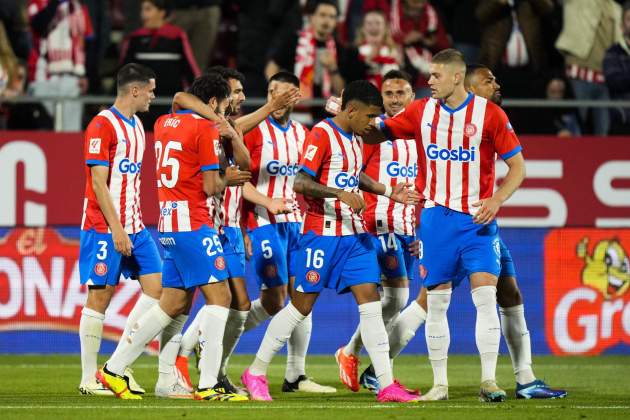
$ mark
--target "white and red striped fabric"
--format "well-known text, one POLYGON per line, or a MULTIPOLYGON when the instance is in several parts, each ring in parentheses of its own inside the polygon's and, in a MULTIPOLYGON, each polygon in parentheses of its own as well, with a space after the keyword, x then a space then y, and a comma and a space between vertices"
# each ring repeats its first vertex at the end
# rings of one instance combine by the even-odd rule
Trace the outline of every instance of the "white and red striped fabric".
POLYGON ((86 184, 84 206, 81 226, 83 230, 95 229, 99 233, 111 232, 97 201, 92 185, 91 166, 100 165, 109 167, 108 187, 115 211, 119 216, 121 224, 127 233, 132 234, 144 229, 140 207, 140 173, 145 146, 145 133, 141 122, 135 114, 132 119, 127 119, 113 107, 107 110, 102 111, 92 119, 85 132, 84 151, 86 163, 86 184))
POLYGON ((224 226, 240 228, 241 215, 242 209, 242 199, 243 195, 242 186, 228 186, 222 194, 218 197, 214 197, 213 209, 212 207, 210 212, 218 226, 224 226))
POLYGON ((263 206, 247 202, 244 203, 244 212, 246 216, 247 228, 252 229, 264 225, 287 222, 302 222, 302 216, 293 187, 294 181, 298 171, 302 150, 308 131, 302 124, 290 120, 285 128, 269 117, 246 135, 244 141, 251 155, 252 184, 262 194, 272 198, 280 198, 293 201, 293 212, 274 216, 263 206))
POLYGON ((219 133, 214 123, 188 111, 180 111, 175 114, 165 114, 156 121, 154 130, 156 158, 156 175, 158 187, 158 196, 160 207, 160 218, 157 229, 161 232, 186 232, 198 230, 203 226, 214 226, 207 203, 208 199, 203 187, 203 171, 219 171, 218 151, 220 147, 219 133))
MULTIPOLYGON (((400 183, 408 183, 414 188, 418 171, 418 155, 415 140, 411 139, 407 140, 399 139, 392 141, 388 141, 375 145, 364 144, 364 172, 373 179, 385 185, 393 186, 400 183)), ((398 203, 385 196, 373 194, 364 191, 363 195, 366 203, 366 209, 364 216, 367 229, 373 234, 396 233, 402 235, 415 235, 415 206, 398 203)))
POLYGON ((597 83, 600 84, 605 83, 605 77, 603 72, 585 67, 582 67, 575 64, 571 65, 567 65, 565 71, 566 76, 571 79, 575 79, 593 83, 597 83))
POLYGON ((456 109, 450 109, 439 100, 430 98, 414 101, 401 114, 381 122, 381 128, 389 138, 416 138, 420 171, 417 179, 416 186, 426 200, 425 208, 436 204, 465 213, 474 214, 478 208, 471 205, 479 200, 493 195, 495 154, 499 154, 504 159, 508 159, 521 151, 521 146, 504 111, 497 105, 473 94, 469 94, 465 102, 456 109))
MULTIPOLYGON (((361 138, 345 132, 335 125, 331 119, 327 119, 315 125, 307 137, 302 158, 300 162, 300 169, 310 175, 319 183, 330 187, 355 193, 359 193, 359 179, 363 161, 362 154, 363 142, 361 138)), ((335 198, 314 198, 305 196, 308 208, 305 214, 302 229, 303 234, 311 231, 318 235, 329 236, 343 236, 367 232, 362 216, 356 213, 346 204, 335 198)))

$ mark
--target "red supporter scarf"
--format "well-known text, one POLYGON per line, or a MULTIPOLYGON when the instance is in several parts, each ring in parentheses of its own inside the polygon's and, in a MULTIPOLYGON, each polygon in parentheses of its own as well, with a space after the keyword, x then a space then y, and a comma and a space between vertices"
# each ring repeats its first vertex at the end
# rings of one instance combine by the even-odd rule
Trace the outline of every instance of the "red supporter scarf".
MULTIPOLYGON (((295 72, 299 79, 300 83, 302 98, 313 98, 313 88, 315 73, 315 66, 317 50, 316 45, 316 41, 313 30, 310 27, 300 32, 296 50, 295 65, 295 72)), ((324 70, 322 85, 322 96, 326 98, 330 96, 332 87, 331 76, 327 70, 324 70)), ((326 48, 336 59, 337 55, 334 37, 330 37, 326 42, 326 48)))

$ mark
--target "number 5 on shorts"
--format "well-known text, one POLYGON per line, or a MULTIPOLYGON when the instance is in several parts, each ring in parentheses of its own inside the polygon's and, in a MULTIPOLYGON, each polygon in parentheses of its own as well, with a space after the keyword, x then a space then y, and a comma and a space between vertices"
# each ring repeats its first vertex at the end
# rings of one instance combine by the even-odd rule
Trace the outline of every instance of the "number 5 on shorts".
POLYGON ((324 262, 324 251, 320 249, 313 250, 312 248, 306 248, 307 257, 306 266, 308 268, 322 269, 324 262))

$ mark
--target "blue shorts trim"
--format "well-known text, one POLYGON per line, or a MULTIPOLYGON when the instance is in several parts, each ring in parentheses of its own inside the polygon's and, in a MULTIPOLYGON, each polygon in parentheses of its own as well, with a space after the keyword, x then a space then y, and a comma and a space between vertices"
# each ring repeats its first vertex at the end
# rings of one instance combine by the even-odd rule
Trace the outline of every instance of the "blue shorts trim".
POLYGON ((86 231, 81 231, 80 236, 79 266, 81 284, 92 286, 118 285, 121 274, 127 278, 137 279, 143 275, 162 272, 162 262, 156 245, 150 233, 145 229, 135 234, 128 234, 133 245, 131 257, 124 256, 115 250, 111 233, 100 233, 91 229, 86 231))
POLYGON ((242 232, 240 228, 232 227, 223 227, 222 229, 224 233, 219 235, 223 248, 223 255, 226 261, 228 273, 230 278, 245 278, 246 262, 244 241, 242 232))
POLYGON ((463 279, 476 272, 488 272, 498 277, 501 271, 500 250, 498 227, 495 221, 487 225, 481 225, 473 223, 472 216, 440 206, 424 209, 422 213, 420 229, 418 235, 422 242, 421 271, 424 275, 424 287, 430 287, 445 283, 452 282, 454 288, 458 286, 463 279))
POLYGON ((293 256, 298 247, 301 236, 301 223, 295 222, 283 222, 285 223, 270 224, 253 229, 249 233, 252 244, 252 248, 253 254, 251 260, 259 287, 263 289, 286 285, 290 277, 295 275, 293 256))
POLYGON ((227 264, 223 254, 223 248, 219 236, 215 230, 207 226, 204 226, 198 230, 189 232, 175 232, 159 233, 159 239, 164 249, 164 267, 162 273, 162 285, 166 288, 174 288, 187 289, 223 281, 228 278, 227 264))
POLYGON ((409 249, 409 245, 415 240, 415 236, 409 235, 401 235, 393 233, 387 233, 374 236, 372 236, 372 241, 377 252, 378 260, 381 272, 384 277, 389 280, 399 278, 407 278, 411 280, 414 278, 414 274, 417 262, 417 258, 411 255, 409 249))
POLYGON ((380 284, 380 272, 377 260, 377 256, 372 239, 372 235, 367 233, 354 235, 340 236, 322 236, 309 232, 302 236, 294 258, 296 270, 295 289, 300 292, 307 293, 320 293, 324 288, 335 289, 339 294, 349 292, 352 286, 369 283, 380 284))

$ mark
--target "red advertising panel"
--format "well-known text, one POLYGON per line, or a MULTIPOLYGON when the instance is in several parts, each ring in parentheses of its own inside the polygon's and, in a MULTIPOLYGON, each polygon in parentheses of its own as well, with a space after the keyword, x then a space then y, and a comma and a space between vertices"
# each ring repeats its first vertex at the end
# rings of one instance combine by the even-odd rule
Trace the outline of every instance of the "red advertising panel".
MULTIPOLYGON (((569 139, 539 136, 521 138, 527 163, 527 177, 523 185, 501 209, 499 221, 501 226, 538 227, 574 226, 630 227, 630 138, 603 138, 589 137, 569 139)), ((83 135, 76 133, 59 133, 0 131, 0 190, 5 205, 0 208, 0 226, 15 226, 76 225, 80 224, 85 178, 82 151, 83 135)), ((154 176, 154 156, 151 138, 149 134, 142 169, 142 212, 146 224, 156 224, 158 215, 157 197, 154 176)), ((507 170, 505 164, 498 162, 496 177, 500 180, 507 170)))
POLYGON ((621 343, 630 344, 630 229, 609 230, 591 229, 556 229, 549 232, 545 241, 545 278, 544 282, 545 296, 545 312, 547 340, 552 352, 559 355, 576 354, 598 354, 621 343))

